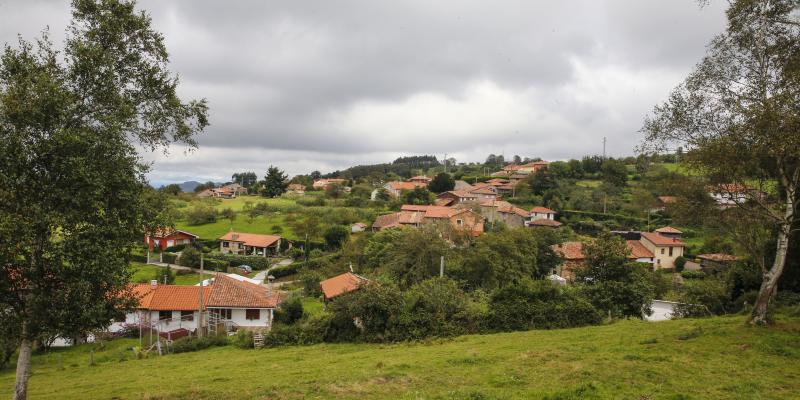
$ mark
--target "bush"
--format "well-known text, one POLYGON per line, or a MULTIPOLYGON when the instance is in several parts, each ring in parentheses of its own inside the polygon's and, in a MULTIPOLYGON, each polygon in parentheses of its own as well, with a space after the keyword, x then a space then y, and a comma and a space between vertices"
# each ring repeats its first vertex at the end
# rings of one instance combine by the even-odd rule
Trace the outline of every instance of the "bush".
POLYGON ((275 312, 274 318, 277 322, 288 325, 292 324, 301 319, 304 314, 303 306, 301 300, 296 297, 283 302, 275 312))
POLYGON ((162 268, 158 268, 155 275, 153 279, 157 280, 158 284, 170 284, 174 283, 175 279, 175 272, 169 267, 164 267, 162 268))
POLYGON ((205 336, 201 338, 191 337, 186 337, 175 340, 172 345, 172 353, 181 353, 201 350, 215 346, 225 346, 229 344, 228 337, 221 335, 217 335, 213 336, 205 336))
POLYGON ((338 297, 329 306, 332 315, 328 339, 334 341, 377 342, 394 341, 392 334, 396 332, 398 324, 405 311, 405 302, 402 294, 397 287, 389 284, 370 284, 362 287, 358 290, 338 297))
POLYGON ((246 330, 239 330, 236 335, 230 338, 230 342, 235 346, 244 349, 250 349, 254 348, 253 332, 246 330))
POLYGON ((303 291, 306 297, 310 297, 317 298, 322 294, 321 292, 320 283, 323 278, 319 272, 313 271, 305 271, 300 274, 300 279, 303 285, 303 291))
POLYGON ((467 312, 467 296, 451 278, 432 278, 414 285, 405 294, 406 310, 394 336, 397 339, 420 339, 428 337, 446 337, 455 336, 466 333, 464 320, 471 319, 467 312))
POLYGON ((341 225, 333 225, 325 231, 324 236, 325 241, 329 249, 337 249, 341 247, 348 239, 350 234, 350 230, 346 227, 341 225))
POLYGON ((193 209, 186 212, 186 219, 188 225, 200 225, 205 224, 212 223, 216 222, 217 218, 217 213, 215 209, 209 206, 204 205, 198 206, 193 209))
POLYGON ((296 203, 302 206, 310 207, 315 206, 325 206, 326 202, 324 198, 319 196, 304 196, 296 200, 296 203))
POLYGON ((293 275, 297 273, 299 266, 298 264, 291 264, 289 265, 276 267, 270 270, 270 274, 276 278, 280 278, 286 276, 293 275))
POLYGON ((197 268, 200 266, 200 260, 201 254, 199 250, 190 247, 185 249, 181 254, 178 260, 178 264, 182 266, 197 268))
POLYGON ((235 255, 234 254, 214 254, 206 257, 206 263, 210 259, 225 262, 230 266, 235 267, 242 265, 249 265, 255 270, 263 270, 269 267, 271 262, 268 258, 261 256, 235 255))
POLYGON ((163 254, 162 252, 161 259, 162 259, 164 263, 173 264, 175 264, 177 260, 177 256, 176 254, 164 252, 163 254))
POLYGON ((674 263, 676 272, 680 272, 683 271, 685 265, 687 260, 682 256, 680 256, 676 258, 674 263))
POLYGON ((271 232, 274 234, 279 234, 283 232, 283 228, 279 225, 273 225, 271 228, 271 232))
POLYGON ((533 282, 529 281, 500 289, 491 296, 488 323, 491 329, 502 331, 563 328, 599 324, 602 320, 603 316, 587 299, 582 297, 578 291, 571 288, 558 286, 549 281, 541 280, 533 282))
POLYGON ((180 252, 186 247, 186 244, 179 244, 177 245, 169 247, 168 247, 163 251, 175 253, 180 252))
POLYGON ((700 271, 689 270, 685 270, 681 272, 681 276, 685 279, 703 279, 707 276, 704 272, 700 271))
POLYGON ((324 315, 318 317, 305 320, 292 325, 275 324, 265 337, 264 341, 265 347, 273 347, 287 345, 307 345, 321 343, 326 341, 331 320, 330 316, 324 315))

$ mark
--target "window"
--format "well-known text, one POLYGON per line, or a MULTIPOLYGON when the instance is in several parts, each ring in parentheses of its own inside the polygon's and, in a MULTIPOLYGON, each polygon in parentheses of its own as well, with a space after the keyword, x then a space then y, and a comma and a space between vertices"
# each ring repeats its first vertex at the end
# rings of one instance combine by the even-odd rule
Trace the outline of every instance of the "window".
POLYGON ((249 320, 259 320, 260 318, 260 309, 246 309, 246 319, 249 320))
POLYGON ((673 255, 673 247, 669 247, 669 256, 672 257, 673 255))
POLYGON ((463 222, 461 219, 457 219, 456 221, 456 225, 458 226, 462 226, 463 222))
POLYGON ((665 249, 663 248, 661 248, 661 254, 663 255, 665 253, 665 249))
POLYGON ((159 320, 168 320, 172 318, 172 311, 159 311, 159 320))
POLYGON ((232 319, 231 313, 231 309, 216 309, 212 312, 215 314, 220 318, 229 320, 232 319))
POLYGON ((226 248, 230 247, 230 243, 225 241, 223 242, 222 243, 222 247, 226 248))
POLYGON ((193 321, 194 313, 193 311, 181 311, 181 320, 184 321, 193 321))

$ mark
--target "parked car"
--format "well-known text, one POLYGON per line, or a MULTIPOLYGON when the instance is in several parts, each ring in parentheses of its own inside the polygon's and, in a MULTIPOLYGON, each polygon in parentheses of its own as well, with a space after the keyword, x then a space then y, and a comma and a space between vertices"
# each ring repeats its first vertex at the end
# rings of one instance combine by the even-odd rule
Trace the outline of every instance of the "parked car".
POLYGON ((245 272, 249 274, 250 273, 254 270, 253 269, 251 266, 247 265, 241 265, 237 268, 239 268, 245 272))

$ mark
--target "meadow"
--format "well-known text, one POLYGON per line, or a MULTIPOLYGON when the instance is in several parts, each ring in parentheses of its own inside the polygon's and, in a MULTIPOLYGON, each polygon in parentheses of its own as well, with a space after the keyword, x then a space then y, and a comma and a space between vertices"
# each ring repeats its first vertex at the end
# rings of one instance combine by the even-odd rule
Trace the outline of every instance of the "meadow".
MULTIPOLYGON (((668 321, 656 323, 629 320, 607 325, 572 329, 476 335, 417 343, 387 344, 331 344, 251 350, 226 346, 196 352, 136 359, 130 348, 139 344, 135 339, 124 339, 35 354, 29 394, 36 399, 244 399, 259 398, 282 399, 517 399, 784 399, 800 397, 800 313, 780 316, 776 325, 769 328, 748 327, 743 316, 668 321), (95 365, 88 365, 92 351, 95 365)), ((0 372, 0 396, 10 397, 15 371, 10 367, 0 372)))

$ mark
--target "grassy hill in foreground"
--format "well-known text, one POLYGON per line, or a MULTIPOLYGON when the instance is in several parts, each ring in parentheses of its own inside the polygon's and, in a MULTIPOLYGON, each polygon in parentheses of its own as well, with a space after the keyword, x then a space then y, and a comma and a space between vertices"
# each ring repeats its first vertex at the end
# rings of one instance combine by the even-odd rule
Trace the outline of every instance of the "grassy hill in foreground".
MULTIPOLYGON (((485 399, 506 398, 591 399, 775 399, 800 398, 800 316, 784 317, 772 328, 747 327, 742 316, 660 322, 624 321, 610 325, 575 329, 468 336, 427 343, 386 345, 344 344, 242 351, 234 346, 140 360, 131 359, 129 347, 138 343, 134 340, 117 340, 101 345, 86 345, 35 356, 29 397, 36 399, 84 399, 107 398, 130 399, 244 399, 255 398, 288 399, 317 398, 485 399), (94 349, 95 366, 88 366, 89 351, 94 349)), ((0 372, 0 397, 10 397, 14 376, 13 368, 0 372)))

